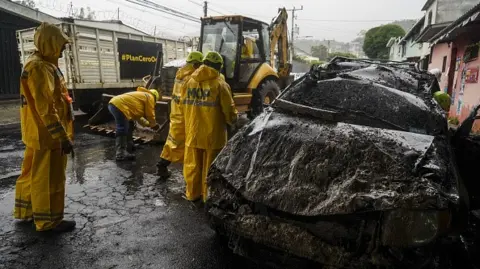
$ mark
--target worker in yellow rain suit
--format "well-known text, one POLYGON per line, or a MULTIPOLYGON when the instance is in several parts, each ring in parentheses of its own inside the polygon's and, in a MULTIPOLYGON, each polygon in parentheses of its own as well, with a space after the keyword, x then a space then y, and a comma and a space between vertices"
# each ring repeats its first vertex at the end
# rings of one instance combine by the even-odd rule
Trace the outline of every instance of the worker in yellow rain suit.
POLYGON ((447 112, 450 110, 451 100, 450 95, 442 91, 438 91, 434 93, 434 98, 439 105, 447 112))
POLYGON ((129 130, 134 127, 134 121, 138 121, 142 126, 150 127, 156 132, 160 126, 156 123, 155 116, 155 109, 156 101, 161 99, 161 97, 157 90, 148 90, 142 87, 138 87, 136 91, 123 94, 114 97, 109 101, 108 109, 115 119, 116 125, 116 161, 130 160, 135 158, 135 155, 131 152, 127 151, 129 140, 133 142, 133 140, 128 137, 134 134, 129 130))
POLYGON ((255 39, 251 37, 247 36, 248 37, 244 37, 244 44, 242 44, 242 51, 241 58, 244 59, 250 59, 254 58, 254 47, 255 39))
POLYGON ((187 57, 187 64, 177 71, 174 86, 172 93, 172 97, 170 113, 170 123, 168 137, 160 156, 160 160, 157 164, 157 175, 162 178, 168 178, 169 174, 168 167, 171 162, 183 162, 184 156, 185 124, 184 124, 183 115, 179 106, 182 86, 189 80, 192 73, 202 64, 203 54, 197 51, 192 51, 187 57))
POLYGON ((192 201, 199 199, 203 196, 204 202, 207 197, 207 188, 206 179, 209 167, 221 149, 225 146, 227 139, 227 135, 226 130, 227 124, 233 125, 237 119, 237 113, 229 86, 220 76, 219 72, 223 64, 223 60, 220 54, 216 52, 208 52, 203 59, 203 65, 198 68, 192 75, 190 80, 182 87, 181 96, 182 107, 185 124, 185 145, 184 168, 183 172, 186 183, 186 199, 192 201))
POLYGON ((34 42, 37 51, 29 57, 25 64, 21 77, 20 93, 21 101, 21 118, 22 140, 26 146, 21 174, 16 183, 14 218, 26 221, 34 220, 36 231, 43 231, 52 230, 56 232, 64 232, 73 230, 76 222, 63 220, 67 156, 73 149, 73 113, 71 103, 72 101, 68 93, 63 76, 58 67, 58 60, 62 55, 68 40, 67 36, 56 26, 43 22, 35 31, 34 42))

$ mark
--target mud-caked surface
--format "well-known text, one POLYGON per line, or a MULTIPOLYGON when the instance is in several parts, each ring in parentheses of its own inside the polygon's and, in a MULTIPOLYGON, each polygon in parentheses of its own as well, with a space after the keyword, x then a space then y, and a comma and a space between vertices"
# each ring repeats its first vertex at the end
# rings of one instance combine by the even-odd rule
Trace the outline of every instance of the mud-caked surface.
POLYGON ((180 166, 172 166, 172 177, 166 182, 157 182, 155 174, 155 165, 161 150, 161 146, 143 146, 136 151, 137 161, 129 163, 115 163, 114 158, 114 139, 85 133, 77 125, 76 146, 76 155, 74 160, 68 158, 65 218, 77 221, 77 228, 74 232, 57 235, 49 233, 37 233, 30 224, 22 224, 13 220, 14 195, 15 181, 19 173, 24 149, 20 139, 19 126, 0 130, 0 268, 130 268, 262 268, 230 253, 206 223, 202 207, 183 200, 184 185, 180 166))

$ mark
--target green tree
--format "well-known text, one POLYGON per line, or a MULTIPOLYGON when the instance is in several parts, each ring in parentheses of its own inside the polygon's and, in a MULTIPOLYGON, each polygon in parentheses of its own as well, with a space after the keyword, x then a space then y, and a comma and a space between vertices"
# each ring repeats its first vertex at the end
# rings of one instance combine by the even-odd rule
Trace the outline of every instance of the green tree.
POLYGON ((402 37, 406 34, 404 29, 397 25, 389 24, 370 29, 366 34, 363 46, 363 50, 368 57, 372 59, 389 59, 389 50, 386 46, 391 37, 402 37))
POLYGON ((317 57, 318 58, 322 61, 323 61, 327 60, 328 56, 328 49, 326 46, 322 45, 317 45, 319 46, 312 46, 311 49, 311 53, 313 57, 317 57))
POLYGON ((352 54, 353 53, 343 52, 333 52, 335 53, 330 53, 328 57, 328 60, 330 60, 334 58, 335 57, 342 57, 354 59, 357 58, 356 55, 352 54))
POLYGON ((32 0, 22 0, 20 1, 14 1, 17 3, 31 8, 35 8, 35 2, 32 0))

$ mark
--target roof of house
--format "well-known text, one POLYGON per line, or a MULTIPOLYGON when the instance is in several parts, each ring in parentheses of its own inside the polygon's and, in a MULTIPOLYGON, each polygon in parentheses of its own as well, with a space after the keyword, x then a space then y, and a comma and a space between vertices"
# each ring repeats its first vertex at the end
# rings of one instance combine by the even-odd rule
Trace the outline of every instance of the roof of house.
POLYGON ((465 27, 474 22, 480 21, 480 3, 479 3, 460 17, 455 21, 450 24, 441 31, 434 36, 429 40, 432 43, 438 43, 445 42, 451 40, 457 36, 459 29, 465 27))
POLYGON ((402 41, 404 41, 411 37, 413 35, 421 32, 423 26, 425 21, 425 16, 424 16, 416 22, 410 29, 403 38, 402 41))
POLYGON ((424 5, 422 9, 422 11, 426 11, 433 3, 433 2, 437 0, 427 0, 427 1, 424 5))
POLYGON ((48 22, 53 24, 60 23, 61 20, 48 14, 42 12, 37 9, 34 9, 9 0, 0 0, 0 9, 19 17, 21 17, 24 19, 39 23, 44 22, 48 22))
POLYGON ((391 47, 395 44, 401 43, 400 42, 402 39, 402 37, 391 37, 386 46, 390 48, 391 47))

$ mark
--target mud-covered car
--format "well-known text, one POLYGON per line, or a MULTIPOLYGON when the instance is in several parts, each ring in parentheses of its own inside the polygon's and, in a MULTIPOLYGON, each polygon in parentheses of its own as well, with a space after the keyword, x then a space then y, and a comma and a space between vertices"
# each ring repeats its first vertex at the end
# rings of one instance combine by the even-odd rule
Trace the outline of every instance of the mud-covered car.
POLYGON ((234 136, 213 163, 208 177, 209 195, 206 206, 207 214, 213 228, 226 239, 234 252, 282 266, 291 261, 298 269, 301 264, 309 268, 318 265, 327 268, 429 268, 435 260, 431 250, 463 223, 463 218, 457 217, 468 208, 468 196, 456 166, 445 114, 431 96, 439 87, 434 77, 411 66, 389 63, 343 60, 336 59, 327 65, 316 67, 284 90, 268 109, 234 136))

